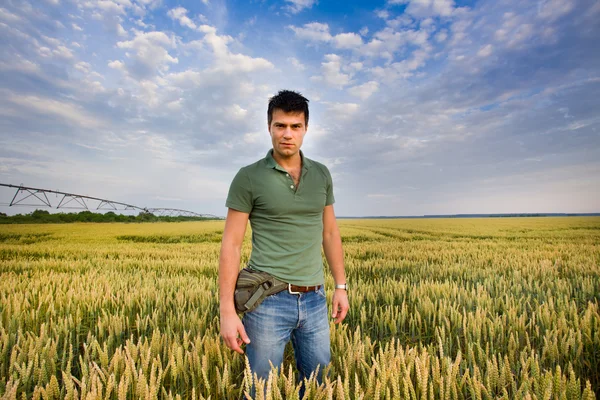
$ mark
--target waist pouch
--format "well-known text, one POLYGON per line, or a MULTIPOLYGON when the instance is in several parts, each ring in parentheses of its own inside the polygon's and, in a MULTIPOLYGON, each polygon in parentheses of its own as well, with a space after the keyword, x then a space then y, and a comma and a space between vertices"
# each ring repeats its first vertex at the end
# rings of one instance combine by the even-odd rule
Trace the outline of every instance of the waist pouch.
POLYGON ((259 271, 246 267, 240 271, 237 280, 234 295, 234 300, 236 311, 241 314, 246 312, 253 311, 266 297, 280 292, 288 288, 288 283, 284 282, 265 272, 259 271))

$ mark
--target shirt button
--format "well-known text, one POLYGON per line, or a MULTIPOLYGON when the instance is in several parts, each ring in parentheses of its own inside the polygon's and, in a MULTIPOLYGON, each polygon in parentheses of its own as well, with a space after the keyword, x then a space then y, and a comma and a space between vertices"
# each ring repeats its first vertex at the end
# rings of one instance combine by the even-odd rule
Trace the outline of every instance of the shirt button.
POLYGON ((291 185, 290 188, 293 189, 294 189, 294 185, 291 185))
POLYGON ((286 177, 289 177, 289 175, 290 174, 286 173, 286 177))

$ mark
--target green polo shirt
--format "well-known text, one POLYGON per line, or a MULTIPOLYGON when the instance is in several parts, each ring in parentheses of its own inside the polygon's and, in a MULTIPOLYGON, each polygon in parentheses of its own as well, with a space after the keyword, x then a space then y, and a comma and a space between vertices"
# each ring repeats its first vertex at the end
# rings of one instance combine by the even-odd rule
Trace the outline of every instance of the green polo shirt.
POLYGON ((327 168, 322 164, 307 158, 300 152, 302 159, 302 172, 298 187, 295 187, 292 177, 274 160, 271 149, 263 159, 240 169, 231 184, 225 206, 248 214, 252 231, 252 251, 249 264, 252 268, 267 272, 288 283, 310 286, 324 284, 323 267, 321 253, 323 226, 323 208, 334 203, 332 178, 327 168))

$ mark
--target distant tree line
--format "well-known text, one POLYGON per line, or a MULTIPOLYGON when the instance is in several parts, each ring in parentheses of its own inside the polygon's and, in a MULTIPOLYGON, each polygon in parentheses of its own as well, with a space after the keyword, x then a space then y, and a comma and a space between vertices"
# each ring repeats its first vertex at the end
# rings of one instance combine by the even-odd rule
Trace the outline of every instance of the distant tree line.
POLYGON ((193 221, 208 220, 212 218, 180 216, 175 217, 171 216, 157 216, 148 212, 140 212, 137 216, 117 214, 111 211, 104 213, 96 213, 89 211, 82 211, 78 213, 50 213, 45 210, 36 210, 28 214, 18 214, 13 216, 9 216, 4 213, 0 213, 0 224, 15 224, 38 223, 62 223, 85 222, 94 222, 98 223, 109 222, 172 222, 193 221))

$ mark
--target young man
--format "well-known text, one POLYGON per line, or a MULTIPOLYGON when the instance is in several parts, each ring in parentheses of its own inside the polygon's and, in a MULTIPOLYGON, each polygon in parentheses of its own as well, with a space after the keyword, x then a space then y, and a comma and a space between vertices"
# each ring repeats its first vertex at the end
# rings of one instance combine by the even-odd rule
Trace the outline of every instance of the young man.
POLYGON ((308 126, 308 100, 298 93, 285 90, 270 99, 268 107, 268 127, 273 147, 264 158, 241 169, 232 182, 226 203, 228 210, 222 242, 219 270, 221 336, 230 349, 243 355, 242 343, 246 343, 246 350, 251 369, 259 378, 268 379, 271 362, 276 368, 282 364, 285 345, 291 338, 300 379, 308 378, 318 365, 320 372, 330 361, 330 341, 321 250, 322 246, 336 285, 332 303, 332 316, 337 324, 343 321, 349 309, 341 239, 333 208, 334 199, 331 175, 325 166, 305 157, 300 149, 308 126), (288 290, 269 296, 253 311, 247 312, 241 321, 236 313, 234 302, 234 291, 239 268, 241 248, 248 220, 252 229, 252 250, 249 267, 266 272, 289 284, 288 290))

